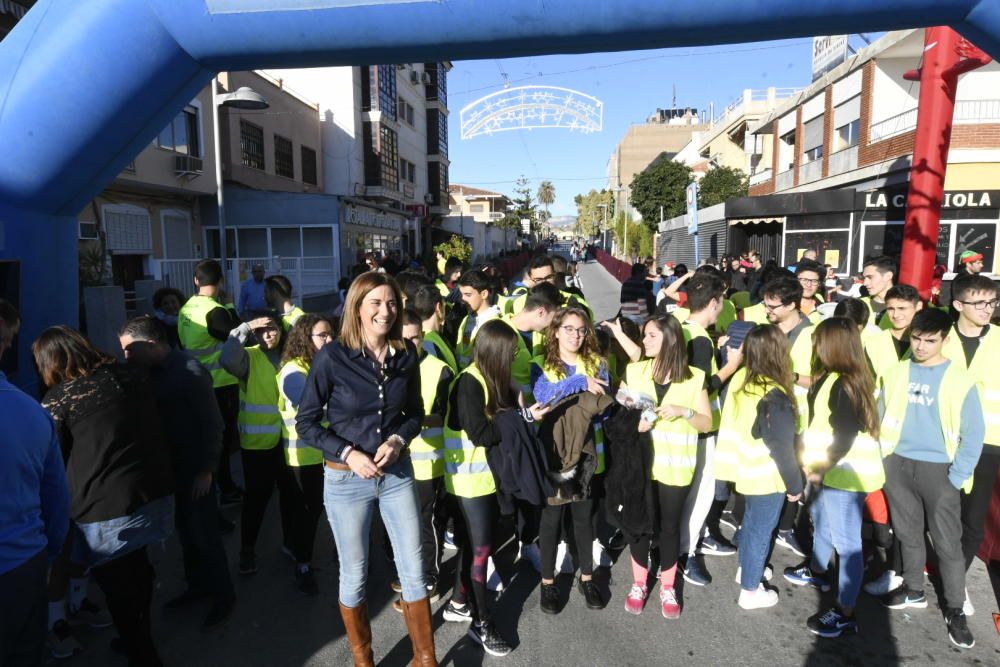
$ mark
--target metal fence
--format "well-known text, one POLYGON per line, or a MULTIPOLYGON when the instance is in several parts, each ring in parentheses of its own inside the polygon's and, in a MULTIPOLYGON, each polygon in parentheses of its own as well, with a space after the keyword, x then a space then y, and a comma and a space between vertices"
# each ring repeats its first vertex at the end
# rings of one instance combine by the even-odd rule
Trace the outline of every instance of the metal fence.
MULTIPOLYGON (((292 282, 294 292, 293 300, 300 305, 303 296, 335 292, 339 277, 336 270, 336 258, 331 257, 301 257, 241 258, 226 260, 225 281, 229 291, 234 297, 238 295, 239 286, 250 277, 252 267, 257 264, 263 265, 267 275, 282 274, 292 282)), ((160 261, 160 278, 165 285, 179 289, 186 297, 194 294, 193 276, 194 268, 202 259, 168 259, 160 261)))

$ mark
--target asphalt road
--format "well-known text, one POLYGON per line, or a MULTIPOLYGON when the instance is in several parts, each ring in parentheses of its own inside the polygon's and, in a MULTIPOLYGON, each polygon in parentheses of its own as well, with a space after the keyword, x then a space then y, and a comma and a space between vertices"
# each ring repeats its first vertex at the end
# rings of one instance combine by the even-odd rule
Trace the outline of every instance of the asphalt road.
MULTIPOLYGON (((863 593, 859 603, 860 635, 833 640, 816 639, 805 628, 805 619, 833 599, 813 590, 795 587, 781 579, 782 568, 799 563, 791 552, 776 550, 772 557, 780 603, 772 609, 745 612, 736 607, 735 557, 706 559, 714 581, 704 589, 679 583, 684 612, 679 620, 667 621, 659 613, 656 588, 644 614, 635 618, 622 610, 631 576, 627 553, 612 568, 599 570, 596 576, 609 600, 606 610, 587 610, 569 575, 559 578, 566 607, 558 616, 543 615, 538 606, 539 575, 526 563, 514 563, 512 545, 498 555, 498 566, 508 585, 493 607, 498 626, 516 648, 504 659, 487 656, 466 635, 467 625, 443 622, 440 612, 446 598, 434 605, 437 651, 442 665, 470 666, 483 664, 567 666, 613 665, 617 667, 655 665, 825 666, 860 665, 1000 665, 1000 641, 989 613, 997 608, 983 563, 975 562, 967 585, 978 612, 968 620, 978 645, 964 652, 950 645, 933 586, 928 583, 929 608, 892 613, 863 593)), ((316 559, 321 595, 307 599, 295 590, 291 562, 281 554, 276 500, 272 502, 258 546, 258 575, 244 579, 235 574, 238 535, 224 538, 236 578, 238 602, 232 618, 221 628, 209 634, 198 631, 206 606, 175 612, 164 611, 163 602, 181 589, 180 552, 174 538, 153 551, 158 577, 153 613, 154 633, 167 666, 349 666, 350 657, 337 607, 337 572, 329 527, 321 522, 316 559)), ((377 537, 369 586, 376 662, 387 667, 405 666, 412 657, 402 617, 391 608, 390 575, 377 537)), ((599 318, 610 317, 617 309, 618 286, 597 263, 579 265, 584 289, 599 318)), ((109 649, 114 630, 81 630, 77 635, 86 648, 84 654, 58 664, 86 667, 125 665, 125 660, 109 649)), ((443 581, 453 576, 452 552, 446 552, 443 581)), ((223 510, 232 519, 238 519, 238 508, 223 510)))

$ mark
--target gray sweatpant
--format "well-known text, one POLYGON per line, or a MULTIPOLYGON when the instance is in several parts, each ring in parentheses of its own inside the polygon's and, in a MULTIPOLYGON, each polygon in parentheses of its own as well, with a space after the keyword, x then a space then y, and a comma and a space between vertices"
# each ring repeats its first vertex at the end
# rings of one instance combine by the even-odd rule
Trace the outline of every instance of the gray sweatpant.
POLYGON ((916 591, 923 590, 923 572, 926 562, 924 533, 925 519, 938 560, 938 567, 943 587, 945 608, 961 608, 965 598, 965 563, 961 545, 962 533, 960 493, 948 480, 949 463, 933 463, 910 459, 892 454, 884 460, 886 480, 884 490, 887 499, 893 531, 901 546, 904 585, 909 589, 916 591))

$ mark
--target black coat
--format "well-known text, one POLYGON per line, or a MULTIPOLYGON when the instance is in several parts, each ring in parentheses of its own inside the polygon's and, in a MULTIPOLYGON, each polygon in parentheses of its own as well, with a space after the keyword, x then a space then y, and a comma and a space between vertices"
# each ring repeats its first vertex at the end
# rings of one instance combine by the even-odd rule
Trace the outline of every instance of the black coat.
POLYGON ((653 451, 651 433, 638 433, 641 411, 618 406, 614 413, 604 424, 606 468, 604 475, 606 513, 610 523, 619 528, 629 537, 634 538, 644 535, 652 535, 654 531, 655 513, 652 477, 653 451))
POLYGON ((533 430, 524 420, 516 409, 498 413, 494 420, 501 433, 501 442, 495 446, 486 448, 487 459, 496 481, 498 501, 503 514, 512 514, 515 510, 515 498, 537 506, 546 505, 546 499, 554 494, 554 490, 547 476, 547 465, 544 451, 533 430))

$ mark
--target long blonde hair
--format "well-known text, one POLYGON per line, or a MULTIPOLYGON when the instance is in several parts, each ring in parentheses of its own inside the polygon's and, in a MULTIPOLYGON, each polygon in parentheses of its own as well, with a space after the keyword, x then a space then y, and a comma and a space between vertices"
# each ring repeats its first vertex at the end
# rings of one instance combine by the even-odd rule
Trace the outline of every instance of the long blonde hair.
POLYGON ((394 321, 387 335, 387 341, 395 350, 405 349, 402 337, 402 320, 401 313, 403 305, 402 293, 396 281, 387 274, 371 271, 360 275, 352 282, 345 298, 339 339, 345 347, 357 350, 364 348, 363 325, 360 316, 360 308, 365 297, 373 290, 382 286, 387 286, 392 290, 396 304, 396 312, 394 321))

